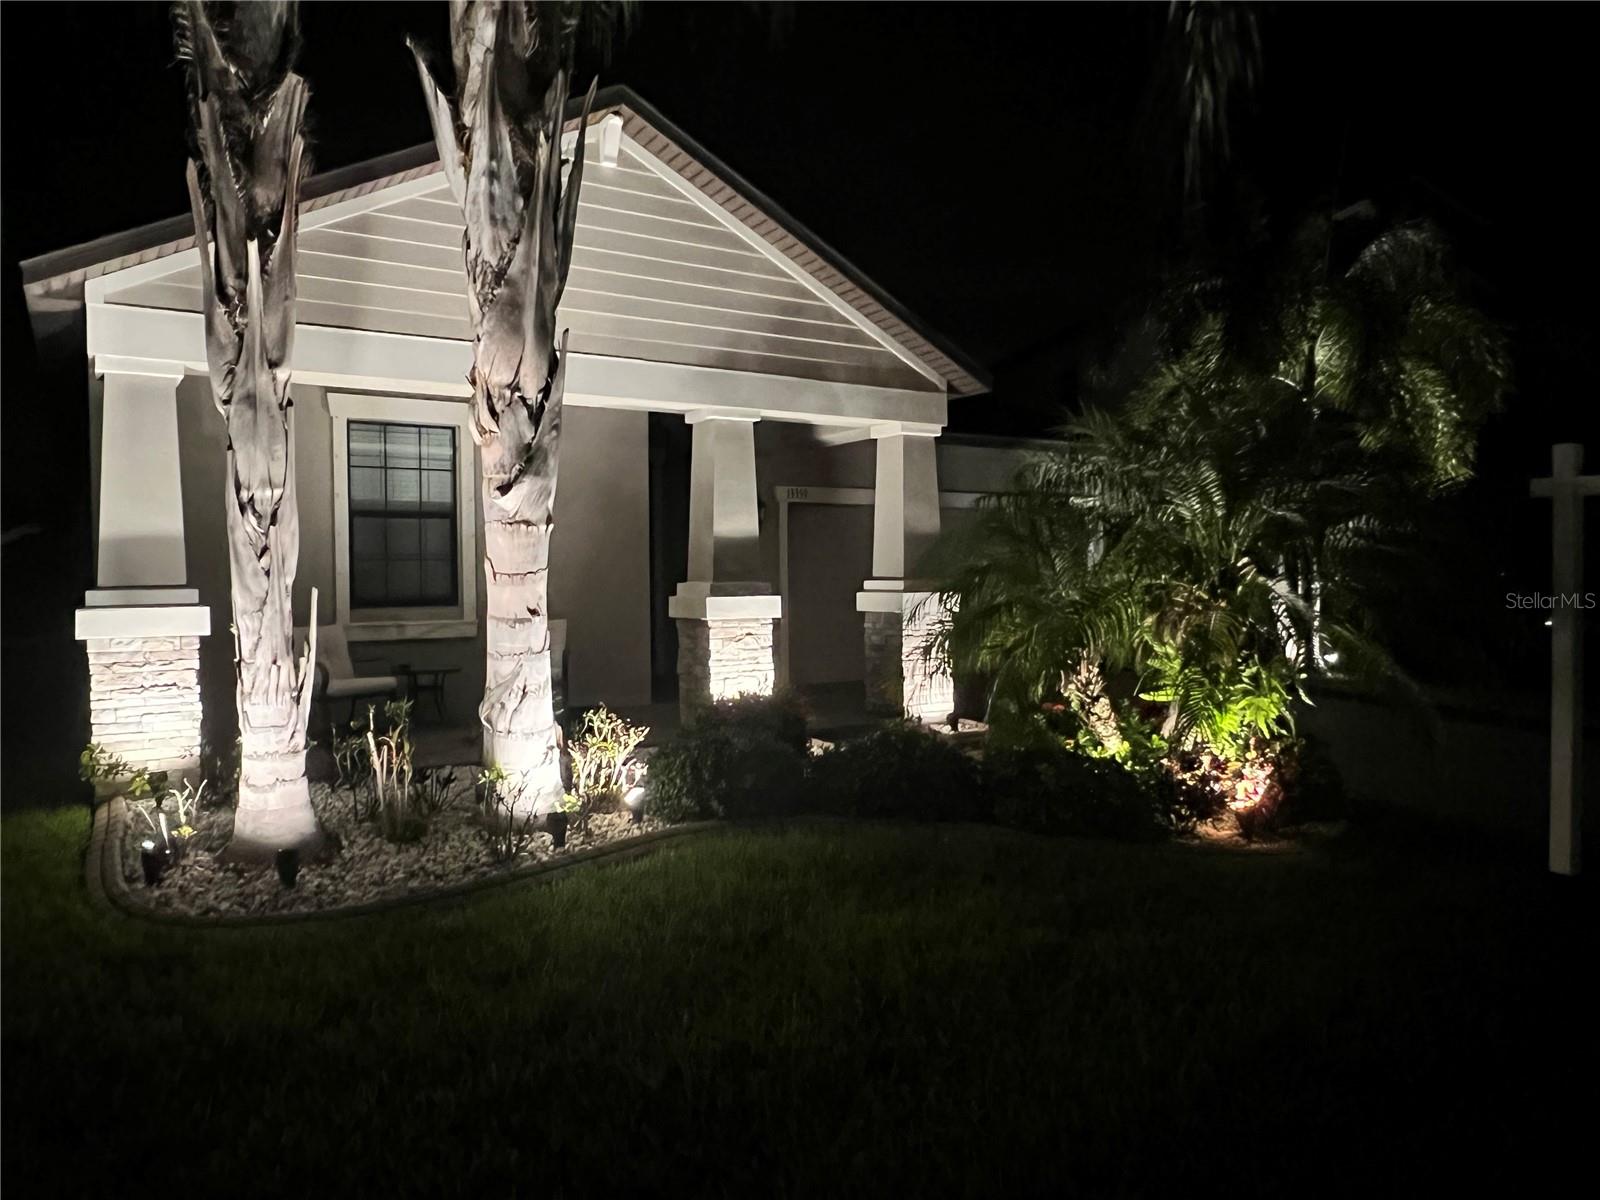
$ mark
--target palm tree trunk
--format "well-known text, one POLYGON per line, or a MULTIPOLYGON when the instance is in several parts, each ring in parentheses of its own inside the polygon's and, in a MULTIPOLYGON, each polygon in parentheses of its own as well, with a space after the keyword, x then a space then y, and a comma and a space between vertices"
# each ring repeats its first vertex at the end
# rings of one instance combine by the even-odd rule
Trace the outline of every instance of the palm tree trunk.
POLYGON ((1082 657, 1074 670, 1062 674, 1061 687, 1077 717, 1102 746, 1112 754, 1120 753, 1125 744, 1114 706, 1106 692, 1102 669, 1098 661, 1086 655, 1082 657))
POLYGON ((566 360, 565 336, 555 335, 556 311, 571 259, 591 86, 566 184, 562 182, 561 140, 578 15, 573 3, 506 4, 461 0, 451 5, 454 87, 440 86, 419 48, 413 45, 445 174, 463 211, 470 314, 474 330, 472 431, 481 453, 487 610, 485 694, 479 709, 486 761, 503 769, 500 797, 518 816, 542 814, 561 807, 560 739, 552 704, 547 584, 566 360))
POLYGON ((226 504, 241 749, 239 794, 229 858, 267 860, 283 847, 314 855, 324 848, 304 775, 313 652, 296 658, 293 646, 291 597, 299 546, 289 365, 294 325, 296 223, 307 87, 289 68, 298 47, 297 14, 292 4, 251 4, 235 6, 225 23, 213 20, 206 4, 191 2, 175 6, 179 53, 188 63, 192 153, 187 178, 200 254, 208 362, 214 398, 228 428, 226 504))

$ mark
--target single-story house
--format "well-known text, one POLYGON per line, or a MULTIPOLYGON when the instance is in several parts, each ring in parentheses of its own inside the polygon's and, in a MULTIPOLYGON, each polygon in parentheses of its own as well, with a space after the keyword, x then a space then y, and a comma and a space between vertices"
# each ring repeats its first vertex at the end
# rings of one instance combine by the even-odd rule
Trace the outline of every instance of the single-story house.
MULTIPOLYGON (((973 403, 989 389, 983 371, 772 202, 624 88, 600 94, 589 122, 576 251, 560 320, 572 333, 550 584, 569 703, 619 706, 862 681, 875 702, 936 720, 950 712, 949 682, 931 677, 902 633, 931 585, 916 570, 929 543, 983 493, 1003 486, 1017 460, 1014 448, 943 435, 951 403, 973 403)), ((315 177, 303 191, 293 392, 302 549, 293 597, 297 623, 308 621, 315 587, 319 623, 340 626, 361 671, 454 666, 446 696, 452 720, 472 723, 483 674, 482 520, 467 404, 471 340, 461 259, 462 221, 429 145, 315 177)), ((25 262, 25 289, 42 353, 83 356, 91 418, 98 577, 76 618, 90 660, 93 736, 135 762, 186 763, 198 752, 202 705, 233 711, 232 655, 223 499, 224 425, 209 396, 193 226, 187 215, 25 262)))

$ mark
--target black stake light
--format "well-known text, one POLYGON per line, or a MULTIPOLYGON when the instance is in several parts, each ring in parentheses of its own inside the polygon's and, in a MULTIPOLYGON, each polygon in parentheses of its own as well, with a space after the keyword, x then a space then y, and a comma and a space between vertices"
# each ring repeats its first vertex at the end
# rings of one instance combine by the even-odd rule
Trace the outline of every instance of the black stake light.
POLYGON ((275 856, 275 864, 278 876, 284 887, 289 888, 294 888, 300 867, 300 859, 298 850, 291 847, 278 849, 275 856))
POLYGON ((560 849, 565 846, 568 821, 568 815, 564 812, 551 812, 545 818, 546 830, 552 838, 552 849, 560 849))
POLYGON ((151 888, 159 883, 167 863, 166 854, 158 848, 154 840, 146 839, 141 844, 141 865, 145 884, 151 888))

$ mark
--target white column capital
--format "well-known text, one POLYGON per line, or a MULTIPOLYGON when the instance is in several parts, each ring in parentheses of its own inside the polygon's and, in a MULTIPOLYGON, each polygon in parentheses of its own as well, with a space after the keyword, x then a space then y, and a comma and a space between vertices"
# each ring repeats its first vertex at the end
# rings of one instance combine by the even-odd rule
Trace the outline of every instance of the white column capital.
POLYGON ((141 358, 103 354, 94 357, 94 371, 98 376, 128 375, 171 381, 175 386, 186 374, 184 363, 171 360, 141 358))
POLYGON ((752 409, 717 407, 709 407, 692 410, 683 415, 687 424, 694 425, 710 421, 729 421, 749 423, 753 424, 762 418, 759 410, 752 409))
POLYGON ((871 424, 868 428, 869 435, 874 439, 899 437, 937 438, 943 431, 943 426, 923 423, 895 422, 878 422, 871 424))

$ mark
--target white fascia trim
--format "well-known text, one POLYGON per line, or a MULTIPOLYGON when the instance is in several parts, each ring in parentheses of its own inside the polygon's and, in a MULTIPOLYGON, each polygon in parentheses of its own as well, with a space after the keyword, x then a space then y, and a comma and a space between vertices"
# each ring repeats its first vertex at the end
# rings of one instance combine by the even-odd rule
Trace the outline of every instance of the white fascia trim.
POLYGON ((822 446, 833 447, 868 440, 874 440, 895 436, 904 436, 938 438, 943 432, 943 426, 931 423, 898 421, 894 422, 879 422, 830 430, 816 436, 816 441, 822 446))
POLYGON ((349 640, 357 641, 476 637, 478 558, 476 535, 476 458, 469 404, 456 400, 329 392, 326 398, 332 422, 335 582, 335 620, 342 625, 349 640), (455 618, 408 618, 403 609, 382 620, 352 621, 349 563, 348 422, 353 419, 454 427, 456 435, 459 613, 455 618))
POLYGON ((151 378, 161 378, 176 382, 180 381, 186 373, 185 363, 176 361, 108 355, 101 354, 94 358, 94 373, 100 376, 124 375, 151 378))
MULTIPOLYGON (((573 352, 569 361, 565 401, 577 407, 685 413, 708 408, 749 410, 770 419, 834 426, 902 425, 903 429, 941 430, 949 418, 946 394, 573 352)), ((316 325, 298 325, 295 332, 293 379, 298 382, 327 388, 464 398, 472 393, 465 379, 472 363, 472 346, 468 342, 316 325)), ((90 302, 86 307, 88 353, 178 363, 195 372, 207 373, 203 319, 199 313, 90 302)))
POLYGON ((685 423, 693 425, 712 420, 724 420, 748 423, 758 423, 761 419, 761 413, 757 410, 725 408, 704 408, 690 411, 684 414, 685 423))
POLYGON ((744 409, 770 419, 829 425, 869 425, 887 420, 942 426, 947 422, 947 399, 943 394, 668 363, 574 352, 567 378, 566 400, 577 405, 686 413, 702 409, 744 409))

